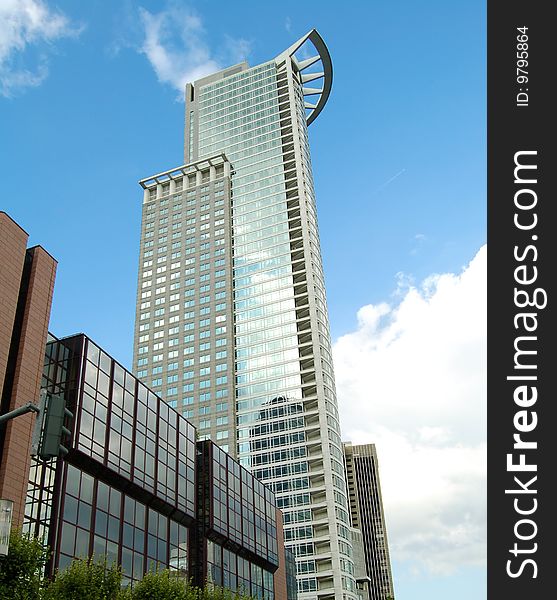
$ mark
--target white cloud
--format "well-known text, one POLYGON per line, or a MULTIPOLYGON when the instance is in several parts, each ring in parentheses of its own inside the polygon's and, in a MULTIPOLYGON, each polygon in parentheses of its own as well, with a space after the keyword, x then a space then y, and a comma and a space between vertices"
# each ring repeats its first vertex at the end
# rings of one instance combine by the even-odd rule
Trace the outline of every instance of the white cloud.
POLYGON ((461 274, 432 275, 418 288, 407 281, 396 297, 400 302, 394 307, 386 303, 365 306, 358 311, 358 330, 339 338, 334 345, 335 369, 344 439, 359 443, 377 443, 391 554, 396 560, 411 561, 413 566, 430 572, 449 573, 461 566, 485 563, 486 391, 486 250, 484 246, 461 274))
POLYGON ((140 52, 146 56, 161 83, 172 85, 183 96, 185 84, 196 80, 230 65, 244 60, 250 50, 250 43, 246 40, 225 36, 222 52, 225 64, 211 51, 206 39, 206 34, 201 18, 188 8, 172 3, 164 10, 155 14, 151 13, 144 8, 140 8, 140 17, 144 32, 144 37, 140 52))
POLYGON ((26 88, 39 86, 48 75, 48 60, 45 50, 48 44, 65 37, 74 37, 80 34, 81 29, 73 25, 65 15, 59 11, 53 10, 42 0, 1 0, 0 5, 0 93, 6 97, 10 97, 26 88), (22 55, 30 48, 40 49, 37 61, 37 66, 32 70, 22 65, 22 55))

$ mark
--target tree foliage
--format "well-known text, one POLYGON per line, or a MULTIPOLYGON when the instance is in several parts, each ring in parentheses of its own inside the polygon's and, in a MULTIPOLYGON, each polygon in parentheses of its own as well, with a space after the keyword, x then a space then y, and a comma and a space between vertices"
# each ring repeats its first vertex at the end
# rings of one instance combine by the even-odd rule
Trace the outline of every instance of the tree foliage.
POLYGON ((120 567, 114 564, 108 566, 105 560, 96 558, 76 559, 65 569, 57 572, 53 580, 49 581, 44 578, 44 569, 48 556, 48 552, 39 540, 30 538, 18 531, 11 532, 8 556, 0 556, 0 600, 254 600, 248 595, 209 584, 201 588, 194 586, 187 580, 168 570, 163 570, 146 574, 141 581, 135 582, 133 586, 122 590, 122 572, 120 567))
POLYGON ((12 530, 9 542, 9 551, 7 556, 0 556, 0 600, 38 600, 41 596, 43 578, 42 574, 48 555, 46 550, 40 541, 29 537, 17 530, 12 530))
POLYGON ((129 600, 150 600, 155 597, 158 600, 197 600, 197 590, 186 581, 173 576, 171 572, 166 570, 156 572, 152 572, 145 575, 141 581, 135 583, 128 594, 129 600))
POLYGON ((202 588, 194 586, 189 582, 182 578, 178 578, 173 572, 166 570, 146 574, 140 582, 135 583, 131 589, 126 592, 125 598, 131 600, 151 600, 155 598, 158 600, 251 600, 251 597, 238 592, 212 585, 207 585, 202 588))
POLYGON ((104 560, 100 562, 94 558, 87 559, 75 559, 65 570, 57 572, 55 578, 46 588, 43 595, 43 600, 116 600, 120 597, 122 576, 120 568, 115 564, 108 566, 104 560))

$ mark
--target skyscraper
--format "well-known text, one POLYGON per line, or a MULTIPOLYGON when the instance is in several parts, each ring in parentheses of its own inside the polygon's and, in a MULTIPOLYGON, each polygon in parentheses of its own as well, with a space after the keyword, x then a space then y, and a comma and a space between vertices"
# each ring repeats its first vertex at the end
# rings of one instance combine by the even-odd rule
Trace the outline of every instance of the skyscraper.
POLYGON ((185 164, 140 181, 144 189, 142 231, 134 353, 134 363, 138 376, 192 421, 203 436, 209 436, 273 489, 284 514, 285 543, 296 555, 299 599, 355 599, 355 587, 347 491, 345 478, 307 128, 322 111, 330 92, 333 72, 329 53, 320 35, 314 29, 273 60, 251 68, 244 62, 186 85, 185 164))
POLYGON ((356 445, 345 443, 344 448, 346 469, 350 503, 351 520, 354 528, 361 531, 366 570, 369 580, 367 584, 369 600, 387 600, 394 597, 394 592, 386 527, 385 523, 376 448, 374 444, 356 445))

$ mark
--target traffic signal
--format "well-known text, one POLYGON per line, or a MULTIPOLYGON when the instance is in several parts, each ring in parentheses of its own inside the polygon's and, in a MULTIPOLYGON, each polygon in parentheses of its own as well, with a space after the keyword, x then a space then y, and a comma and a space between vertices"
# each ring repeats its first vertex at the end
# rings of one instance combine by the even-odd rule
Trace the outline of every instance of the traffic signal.
POLYGON ((32 446, 32 454, 38 456, 43 459, 49 459, 55 457, 67 455, 68 449, 63 445, 64 437, 71 436, 71 431, 64 426, 66 418, 73 418, 73 414, 66 406, 65 397, 48 393, 42 389, 32 446))

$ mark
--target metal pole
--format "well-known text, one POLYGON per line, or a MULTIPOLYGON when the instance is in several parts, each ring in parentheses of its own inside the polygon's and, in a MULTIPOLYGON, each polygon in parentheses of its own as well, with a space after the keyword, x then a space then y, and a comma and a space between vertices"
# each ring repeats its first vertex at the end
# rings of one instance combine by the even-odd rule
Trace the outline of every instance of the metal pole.
POLYGON ((22 406, 0 416, 0 424, 8 421, 14 418, 30 412, 34 412, 39 413, 40 411, 39 407, 34 404, 30 402, 22 406))

